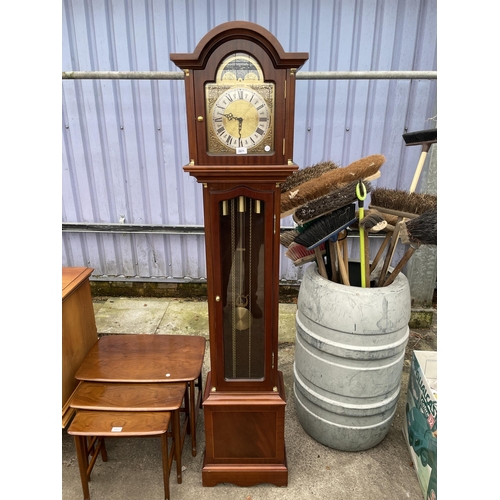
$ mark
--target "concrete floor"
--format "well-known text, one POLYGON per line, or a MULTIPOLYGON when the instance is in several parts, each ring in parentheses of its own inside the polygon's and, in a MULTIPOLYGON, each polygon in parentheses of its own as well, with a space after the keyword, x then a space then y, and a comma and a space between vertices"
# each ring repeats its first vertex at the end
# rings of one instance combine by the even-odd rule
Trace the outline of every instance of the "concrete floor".
MULTIPOLYGON (((288 487, 276 487, 267 483, 246 488, 224 483, 208 489, 202 486, 201 474, 205 442, 203 414, 201 409, 197 430, 198 452, 196 457, 191 456, 190 437, 186 438, 182 459, 184 469, 182 484, 177 484, 174 465, 170 478, 170 493, 173 500, 214 499, 218 500, 317 499, 340 498, 350 500, 422 500, 423 496, 402 431, 403 419, 412 350, 436 350, 437 340, 436 320, 429 330, 411 330, 406 354, 402 380, 402 388, 394 421, 388 434, 380 444, 369 450, 361 452, 342 452, 327 447, 315 441, 302 428, 297 418, 293 393, 293 372, 296 304, 280 304, 279 369, 283 372, 287 398, 285 421, 285 437, 289 476, 288 487)), ((194 302, 178 299, 125 298, 105 298, 93 300, 98 334, 134 333, 203 335, 208 341, 203 371, 204 382, 209 365, 208 319, 206 302, 194 302)), ((89 485, 92 500, 162 499, 163 491, 160 440, 152 438, 107 439, 108 462, 97 459, 89 485)), ((83 499, 78 466, 73 438, 62 430, 62 500, 83 499)))

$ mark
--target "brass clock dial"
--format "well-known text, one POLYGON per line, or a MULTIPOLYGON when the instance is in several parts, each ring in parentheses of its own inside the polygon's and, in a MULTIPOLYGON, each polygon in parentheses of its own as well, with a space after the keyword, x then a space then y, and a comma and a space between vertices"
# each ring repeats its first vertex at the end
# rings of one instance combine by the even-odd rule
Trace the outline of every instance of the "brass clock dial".
POLYGON ((272 143, 269 139, 269 133, 271 113, 267 104, 260 94, 251 88, 239 87, 234 87, 221 94, 213 106, 211 116, 211 124, 213 133, 222 145, 234 151, 241 149, 254 149, 262 142, 266 143, 259 149, 270 153, 272 143), (268 143, 263 139, 268 138, 268 143))
POLYGON ((275 88, 272 82, 266 83, 261 69, 257 61, 247 54, 234 54, 223 60, 218 69, 216 82, 206 84, 205 89, 207 119, 207 131, 208 153, 213 154, 274 154, 274 108, 275 88))

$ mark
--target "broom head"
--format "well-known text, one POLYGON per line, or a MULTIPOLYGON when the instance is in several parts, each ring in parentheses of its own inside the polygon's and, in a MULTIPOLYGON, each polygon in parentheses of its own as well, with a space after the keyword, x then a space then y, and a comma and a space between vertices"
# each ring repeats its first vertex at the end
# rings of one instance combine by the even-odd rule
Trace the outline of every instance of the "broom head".
POLYGON ((405 244, 411 244, 416 246, 425 245, 437 245, 437 210, 430 210, 413 219, 401 223, 400 228, 401 241, 405 244))

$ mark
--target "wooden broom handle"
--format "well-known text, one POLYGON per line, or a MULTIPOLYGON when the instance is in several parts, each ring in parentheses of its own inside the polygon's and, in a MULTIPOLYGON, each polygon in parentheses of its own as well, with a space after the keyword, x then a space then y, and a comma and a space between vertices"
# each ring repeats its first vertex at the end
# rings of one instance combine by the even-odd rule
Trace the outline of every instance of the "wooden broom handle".
POLYGON ((331 280, 334 282, 338 282, 339 280, 337 268, 336 264, 337 262, 337 255, 335 243, 330 238, 328 241, 330 255, 331 271, 331 276, 332 274, 331 280))
POLYGON ((327 273, 326 269, 321 250, 320 251, 319 246, 318 246, 314 248, 314 250, 315 254, 319 272, 321 276, 325 278, 326 279, 328 279, 327 273))
POLYGON ((425 160, 431 144, 423 144, 422 150, 414 175, 409 191, 410 193, 414 192, 418 183, 425 160))
POLYGON ((349 286, 350 286, 349 277, 341 251, 340 244, 338 240, 335 242, 336 248, 336 252, 338 257, 338 261, 339 269, 342 279, 343 284, 349 286))
POLYGON ((379 287, 383 286, 386 276, 389 267, 393 257, 397 244, 399 237, 400 228, 401 220, 395 225, 395 228, 392 234, 391 241, 385 257, 384 262, 378 282, 379 287))
POLYGON ((365 276, 365 286, 366 288, 370 288, 370 261, 369 263, 370 255, 370 250, 369 245, 370 243, 368 235, 369 233, 366 229, 363 236, 364 238, 364 254, 365 276))
POLYGON ((416 248, 410 246, 405 253, 386 281, 380 286, 387 286, 391 284, 396 278, 413 254, 415 252, 416 248))

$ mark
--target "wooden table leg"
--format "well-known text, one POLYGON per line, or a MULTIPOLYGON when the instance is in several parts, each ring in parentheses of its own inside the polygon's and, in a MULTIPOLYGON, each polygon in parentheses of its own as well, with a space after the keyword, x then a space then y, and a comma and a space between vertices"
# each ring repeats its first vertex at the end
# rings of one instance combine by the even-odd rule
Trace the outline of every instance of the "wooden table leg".
POLYGON ((107 453, 105 445, 104 438, 100 438, 100 443, 101 457, 103 462, 107 462, 107 453))
POLYGON ((199 407, 201 410, 202 406, 202 393, 203 395, 202 386, 202 373, 200 372, 198 379, 198 393, 199 407))
POLYGON ((190 403, 191 399, 190 392, 190 382, 188 382, 186 386, 186 390, 184 400, 184 406, 185 414, 187 421, 187 431, 186 431, 188 435, 191 434, 191 418, 190 403))
POLYGON ((189 382, 190 409, 189 407, 190 415, 191 440, 192 442, 192 456, 195 457, 196 455, 196 414, 198 410, 198 406, 195 401, 195 379, 189 382))
POLYGON ((79 436, 75 435, 74 437, 76 450, 80 473, 84 500, 90 500, 90 496, 88 482, 88 450, 85 436, 79 436))
POLYGON ((169 488, 169 477, 170 469, 169 464, 168 441, 168 433, 166 432, 161 435, 162 457, 163 471, 164 487, 164 491, 165 499, 168 500, 170 499, 169 488))
POLYGON ((179 409, 172 411, 172 429, 174 437, 175 455, 177 470, 177 480, 178 484, 182 484, 182 465, 181 461, 183 440, 182 439, 180 425, 180 413, 179 409))

